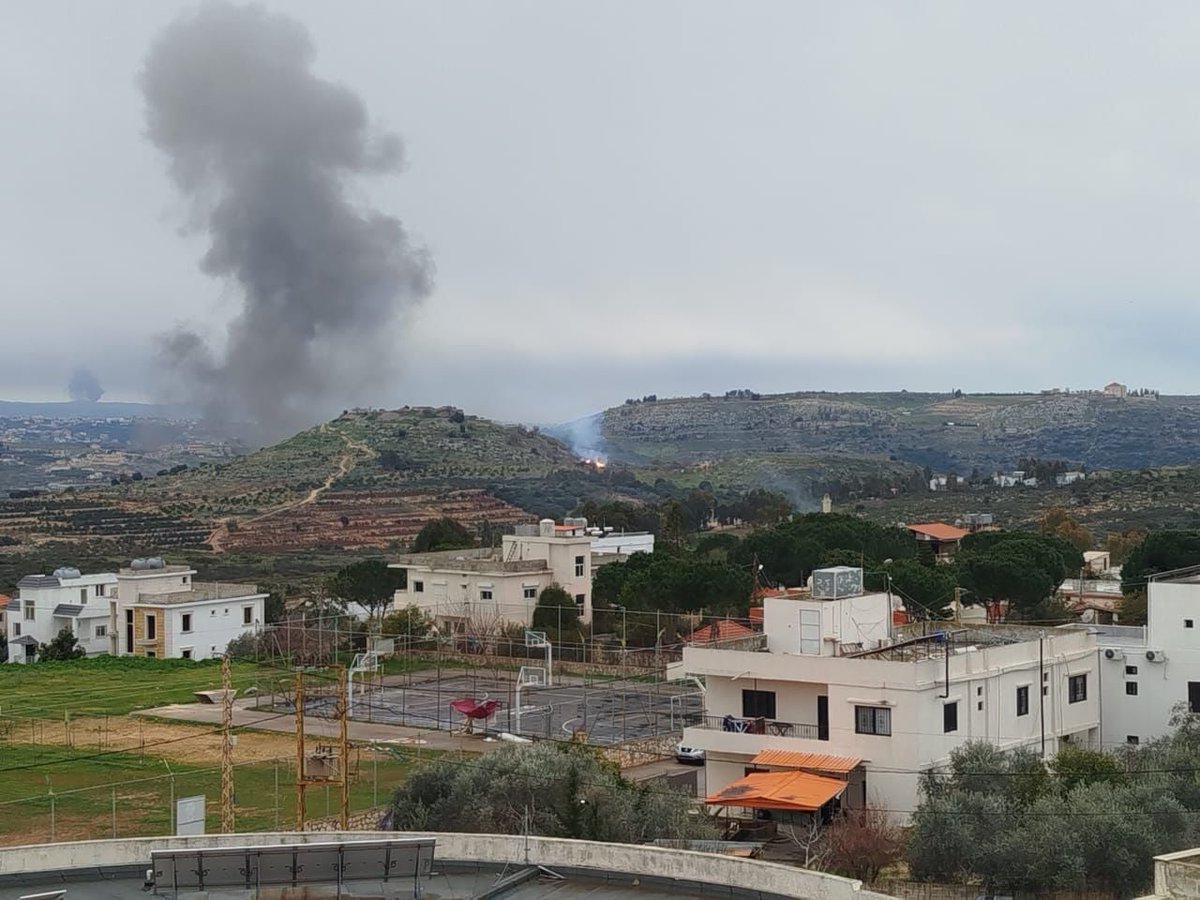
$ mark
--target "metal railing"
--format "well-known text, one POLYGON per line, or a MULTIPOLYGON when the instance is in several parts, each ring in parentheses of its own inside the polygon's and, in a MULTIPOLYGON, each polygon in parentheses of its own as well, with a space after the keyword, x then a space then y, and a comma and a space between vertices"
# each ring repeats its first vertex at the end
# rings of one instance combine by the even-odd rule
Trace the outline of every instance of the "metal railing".
POLYGON ((810 739, 815 740, 828 740, 821 737, 819 727, 814 724, 795 723, 759 717, 702 716, 694 722, 687 723, 694 727, 738 733, 757 734, 810 739))

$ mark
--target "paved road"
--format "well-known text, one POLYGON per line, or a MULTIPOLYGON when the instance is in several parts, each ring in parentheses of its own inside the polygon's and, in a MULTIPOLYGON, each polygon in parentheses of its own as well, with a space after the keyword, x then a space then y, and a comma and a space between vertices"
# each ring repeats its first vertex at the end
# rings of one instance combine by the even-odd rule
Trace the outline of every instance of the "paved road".
MULTIPOLYGON (((440 750, 459 750, 469 752, 484 752, 504 745, 497 741, 485 741, 479 736, 375 723, 352 721, 348 723, 348 738, 355 743, 378 742, 391 742, 440 750)), ((252 709, 253 700, 241 700, 234 703, 233 722, 234 726, 290 734, 295 734, 295 719, 293 714, 252 709)), ((219 704, 188 703, 170 705, 142 711, 141 715, 184 722, 220 725, 223 710, 219 704)), ((337 720, 317 718, 310 715, 305 718, 305 735, 337 738, 339 731, 337 720)))

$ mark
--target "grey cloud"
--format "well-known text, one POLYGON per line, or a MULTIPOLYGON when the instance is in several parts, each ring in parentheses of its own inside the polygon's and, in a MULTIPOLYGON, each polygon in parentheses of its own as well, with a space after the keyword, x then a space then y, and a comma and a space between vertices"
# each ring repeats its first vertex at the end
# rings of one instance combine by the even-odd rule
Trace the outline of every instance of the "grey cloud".
POLYGON ((301 24, 258 7, 209 1, 170 24, 150 49, 140 81, 145 100, 148 137, 168 157, 171 179, 190 203, 190 227, 205 232, 211 243, 200 264, 209 276, 233 279, 241 293, 241 307, 229 324, 226 347, 216 351, 197 333, 183 328, 165 338, 160 358, 171 373, 170 385, 215 418, 252 421, 269 436, 312 422, 338 403, 353 403, 357 391, 386 367, 388 327, 405 307, 430 294, 433 268, 427 255, 411 243, 399 219, 354 204, 347 183, 352 176, 397 173, 404 157, 399 136, 373 131, 362 101, 346 87, 319 78, 313 73, 314 46, 301 24))

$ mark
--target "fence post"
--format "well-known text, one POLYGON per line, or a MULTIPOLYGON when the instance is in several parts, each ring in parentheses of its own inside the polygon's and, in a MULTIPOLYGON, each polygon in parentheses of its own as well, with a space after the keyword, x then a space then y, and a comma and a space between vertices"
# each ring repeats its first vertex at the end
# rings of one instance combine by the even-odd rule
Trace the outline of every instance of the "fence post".
POLYGON ((112 837, 117 839, 117 802, 115 785, 111 790, 111 805, 112 827, 112 837))

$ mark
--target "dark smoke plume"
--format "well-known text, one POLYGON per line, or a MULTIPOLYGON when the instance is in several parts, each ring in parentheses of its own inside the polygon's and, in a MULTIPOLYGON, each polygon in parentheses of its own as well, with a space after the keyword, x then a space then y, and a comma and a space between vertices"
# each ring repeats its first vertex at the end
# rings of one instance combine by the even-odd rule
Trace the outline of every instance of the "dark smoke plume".
POLYGON ((315 48, 302 24, 258 7, 209 1, 170 25, 151 47, 141 77, 150 140, 168 157, 170 177, 191 205, 190 228, 206 232, 211 243, 201 262, 202 272, 236 282, 242 306, 230 325, 224 348, 214 349, 197 333, 181 329, 167 338, 162 355, 177 397, 199 405, 211 418, 255 423, 269 436, 312 423, 332 409, 353 402, 356 390, 384 381, 389 357, 388 330, 401 312, 431 292, 432 264, 425 252, 412 246, 400 220, 352 203, 347 194, 353 176, 398 172, 404 160, 399 136, 373 131, 362 101, 346 87, 318 78, 311 70, 315 48))
POLYGON ((104 393, 104 390, 93 373, 85 367, 79 367, 74 370, 68 382, 68 392, 71 400, 97 402, 104 393))

